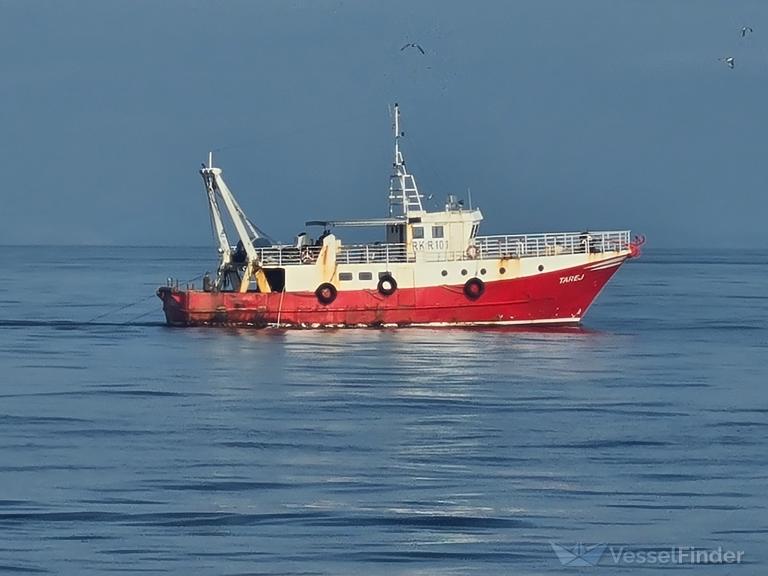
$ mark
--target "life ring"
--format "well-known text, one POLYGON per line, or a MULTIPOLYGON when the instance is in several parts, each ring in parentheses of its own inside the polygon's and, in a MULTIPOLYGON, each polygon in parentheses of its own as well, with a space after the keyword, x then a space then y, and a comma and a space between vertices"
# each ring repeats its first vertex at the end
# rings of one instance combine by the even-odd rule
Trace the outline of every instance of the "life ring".
POLYGON ((377 287, 378 292, 385 296, 389 296, 393 294, 397 289, 397 283, 391 274, 385 272, 379 279, 377 287))
POLYGON ((336 299, 337 295, 337 289, 333 284, 329 283, 323 283, 316 289, 315 293, 318 300, 321 304, 327 305, 331 303, 336 299))
POLYGON ((484 293, 485 289, 485 284, 481 279, 477 278, 470 278, 464 285, 463 289, 465 296, 471 300, 476 300, 480 298, 484 293))
POLYGON ((630 254, 630 258, 637 257, 640 255, 642 245, 645 244, 646 239, 644 235, 636 235, 629 245, 630 254))
POLYGON ((479 254, 479 250, 477 246, 473 244, 469 246, 466 250, 466 256, 470 259, 477 259, 479 254))

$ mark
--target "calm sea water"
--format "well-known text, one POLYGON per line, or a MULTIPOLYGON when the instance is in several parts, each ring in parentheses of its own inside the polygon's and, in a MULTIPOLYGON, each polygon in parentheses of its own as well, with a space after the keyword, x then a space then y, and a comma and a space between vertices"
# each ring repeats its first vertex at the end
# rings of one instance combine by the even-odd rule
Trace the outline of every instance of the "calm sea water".
POLYGON ((154 290, 169 275, 188 279, 214 267, 209 249, 63 248, 5 248, 0 250, 0 490, 0 572, 75 574, 457 574, 639 573, 637 564, 615 565, 607 549, 598 568, 562 567, 550 544, 603 543, 633 551, 663 551, 675 546, 744 551, 742 565, 693 568, 694 573, 748 575, 768 570, 768 392, 766 386, 768 351, 768 252, 653 251, 622 268, 597 301, 581 330, 539 331, 425 329, 302 331, 167 328, 154 290))

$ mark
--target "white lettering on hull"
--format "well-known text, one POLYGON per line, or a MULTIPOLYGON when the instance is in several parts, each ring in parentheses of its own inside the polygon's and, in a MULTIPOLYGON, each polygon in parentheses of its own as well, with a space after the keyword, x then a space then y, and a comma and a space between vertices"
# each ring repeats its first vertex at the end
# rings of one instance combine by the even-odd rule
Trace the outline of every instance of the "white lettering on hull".
POLYGON ((414 251, 441 251, 446 249, 447 247, 446 241, 441 239, 442 240, 416 240, 412 241, 412 246, 414 251))
POLYGON ((562 277, 559 278, 560 282, 558 283, 562 284, 582 281, 584 279, 584 275, 582 272, 582 274, 566 276, 562 277))

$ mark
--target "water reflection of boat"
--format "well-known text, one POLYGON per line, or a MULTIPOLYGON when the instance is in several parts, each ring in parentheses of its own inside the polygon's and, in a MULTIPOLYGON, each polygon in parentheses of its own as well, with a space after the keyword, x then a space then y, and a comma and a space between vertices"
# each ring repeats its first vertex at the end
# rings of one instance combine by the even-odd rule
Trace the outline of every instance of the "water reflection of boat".
POLYGON ((309 230, 317 226, 323 231, 314 241, 303 231, 292 245, 274 244, 249 220, 223 179, 221 169, 213 166, 212 156, 200 171, 205 184, 220 257, 216 278, 205 276, 202 291, 170 282, 158 290, 169 325, 221 325, 298 327, 369 326, 578 325, 602 287, 628 258, 638 255, 641 240, 630 241, 630 231, 596 231, 478 236, 482 212, 450 194, 442 210, 425 210, 414 176, 408 172, 401 148, 400 109, 395 105, 395 137, 394 170, 390 180, 389 217, 364 220, 316 220, 305 223, 309 230), (384 229, 384 242, 345 245, 332 230, 346 227, 368 227, 384 229), (223 204, 240 241, 231 246, 219 203, 223 204))

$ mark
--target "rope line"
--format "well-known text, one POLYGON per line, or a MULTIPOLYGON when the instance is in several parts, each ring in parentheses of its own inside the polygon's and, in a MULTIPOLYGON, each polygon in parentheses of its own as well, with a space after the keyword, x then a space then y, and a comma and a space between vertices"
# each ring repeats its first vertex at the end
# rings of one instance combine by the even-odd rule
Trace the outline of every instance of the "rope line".
POLYGON ((132 324, 141 319, 151 314, 155 314, 157 311, 155 308, 144 313, 132 318, 128 320, 123 323, 124 325, 128 325, 132 324))
POLYGON ((280 328, 281 312, 282 311, 283 299, 285 292, 285 288, 282 289, 280 298, 277 319, 277 328, 280 328))
POLYGON ((147 301, 151 298, 155 297, 154 293, 153 295, 145 297, 138 301, 121 306, 115 309, 111 309, 88 320, 86 323, 92 323, 109 315, 114 314, 132 307, 147 301))
MULTIPOLYGON (((92 323, 110 315, 118 313, 148 301, 149 300, 156 297, 156 295, 152 294, 134 302, 123 305, 115 309, 111 309, 105 312, 95 316, 87 321, 86 323, 92 323)), ((183 283, 188 284, 202 278, 203 274, 200 274, 190 279, 183 283)), ((139 316, 139 318, 148 315, 155 311, 153 310, 139 316)), ((129 322, 134 322, 137 318, 129 322)))

